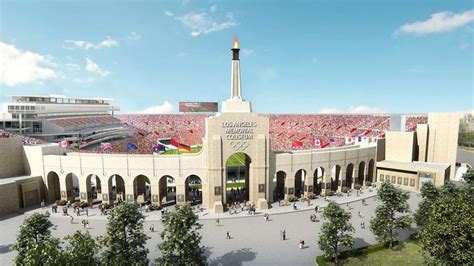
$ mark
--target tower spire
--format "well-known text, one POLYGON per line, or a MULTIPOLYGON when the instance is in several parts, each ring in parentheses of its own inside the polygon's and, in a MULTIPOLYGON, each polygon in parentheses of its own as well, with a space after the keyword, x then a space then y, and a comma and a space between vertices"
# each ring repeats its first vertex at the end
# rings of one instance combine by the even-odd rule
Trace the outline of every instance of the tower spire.
POLYGON ((241 92, 240 75, 240 68, 239 51, 240 51, 238 38, 235 35, 233 43, 233 46, 231 50, 233 54, 232 63, 231 84, 231 95, 230 99, 242 100, 241 92))

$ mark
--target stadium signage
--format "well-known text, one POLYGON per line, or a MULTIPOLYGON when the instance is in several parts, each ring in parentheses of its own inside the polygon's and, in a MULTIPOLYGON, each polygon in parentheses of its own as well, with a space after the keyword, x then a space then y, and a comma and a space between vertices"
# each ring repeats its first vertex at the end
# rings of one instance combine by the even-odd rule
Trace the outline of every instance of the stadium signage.
POLYGON ((222 128, 224 128, 227 141, 228 140, 253 140, 254 130, 257 126, 257 122, 255 121, 225 121, 223 122, 222 123, 222 128))

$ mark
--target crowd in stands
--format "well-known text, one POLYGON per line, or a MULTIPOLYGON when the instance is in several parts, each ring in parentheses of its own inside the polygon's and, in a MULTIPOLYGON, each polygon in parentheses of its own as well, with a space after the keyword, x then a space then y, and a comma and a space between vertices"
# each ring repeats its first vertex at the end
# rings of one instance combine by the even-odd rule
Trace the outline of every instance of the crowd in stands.
POLYGON ((113 116, 107 115, 102 116, 78 117, 61 118, 51 119, 47 120, 54 124, 67 129, 72 130, 77 130, 102 126, 115 125, 120 125, 121 121, 113 116))
POLYGON ((428 122, 428 118, 425 114, 425 116, 407 116, 405 122, 405 131, 416 131, 417 127, 417 124, 427 124, 428 122))
POLYGON ((303 145, 298 145, 297 149, 308 149, 315 148, 314 140, 320 140, 320 147, 337 146, 342 146, 346 145, 346 137, 355 138, 359 136, 368 137, 377 137, 384 133, 389 127, 389 116, 381 115, 340 115, 320 114, 298 115, 273 115, 267 115, 270 120, 270 135, 272 142, 272 150, 279 151, 295 149, 292 143, 297 142, 303 145))
POLYGON ((30 145, 43 144, 47 143, 46 141, 39 139, 21 135, 8 132, 0 130, 0 139, 3 138, 21 138, 23 144, 26 145, 30 145))
MULTIPOLYGON (((320 147, 327 147, 342 146, 346 145, 346 137, 356 138, 360 136, 367 137, 379 137, 389 128, 389 116, 383 115, 331 115, 321 114, 299 115, 271 115, 266 115, 270 121, 270 135, 272 142, 272 151, 282 151, 296 149, 306 149, 315 148, 314 140, 318 138, 321 142, 320 147), (298 147, 293 147, 294 141, 301 143, 298 147)), ((205 118, 209 116, 205 114, 171 114, 150 115, 149 114, 116 115, 129 130, 131 137, 111 143, 114 148, 104 151, 108 153, 140 153, 151 154, 153 146, 156 145, 158 139, 165 138, 174 138, 179 142, 188 145, 200 145, 205 134, 205 118), (139 149, 130 151, 126 148, 128 143, 134 143, 139 149)))

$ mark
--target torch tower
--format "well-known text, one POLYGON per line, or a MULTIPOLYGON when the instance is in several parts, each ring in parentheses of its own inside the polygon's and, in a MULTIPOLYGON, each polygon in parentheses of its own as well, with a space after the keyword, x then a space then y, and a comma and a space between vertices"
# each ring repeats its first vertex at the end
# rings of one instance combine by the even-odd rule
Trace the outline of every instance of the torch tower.
POLYGON ((233 42, 232 53, 231 79, 231 93, 230 98, 226 101, 222 103, 222 112, 242 113, 247 112, 251 112, 251 105, 249 101, 244 101, 242 97, 241 84, 240 63, 239 54, 240 50, 239 45, 239 41, 237 37, 235 37, 233 42))

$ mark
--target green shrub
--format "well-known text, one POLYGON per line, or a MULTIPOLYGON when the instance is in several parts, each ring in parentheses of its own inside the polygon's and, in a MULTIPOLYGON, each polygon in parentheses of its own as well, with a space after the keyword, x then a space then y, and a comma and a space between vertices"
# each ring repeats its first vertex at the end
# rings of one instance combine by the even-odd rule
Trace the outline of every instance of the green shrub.
POLYGON ((90 205, 86 202, 76 202, 75 205, 76 207, 85 208, 89 206, 90 205))
POLYGON ((297 198, 293 195, 289 195, 287 199, 287 201, 292 202, 293 202, 297 201, 297 198))
POLYGON ((354 187, 357 191, 358 190, 361 188, 361 185, 359 184, 355 184, 354 187))
POLYGON ((150 209, 149 207, 150 211, 158 210, 160 210, 163 208, 161 206, 154 204, 150 205, 150 209))
POLYGON ((341 192, 343 193, 347 193, 349 189, 348 187, 342 187, 341 192))
POLYGON ((373 184, 369 181, 366 181, 366 186, 371 186, 373 184))
POLYGON ((331 190, 325 192, 326 197, 327 196, 334 196, 335 194, 335 192, 333 191, 329 191, 331 190))
POLYGON ((58 200, 56 201, 57 205, 62 206, 66 205, 67 203, 67 201, 65 200, 58 200))

